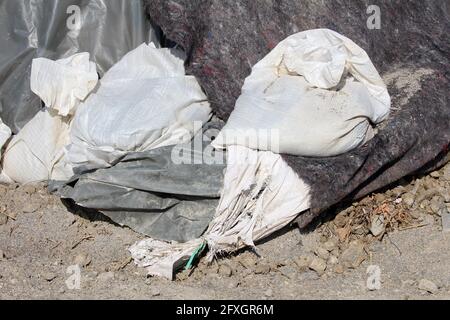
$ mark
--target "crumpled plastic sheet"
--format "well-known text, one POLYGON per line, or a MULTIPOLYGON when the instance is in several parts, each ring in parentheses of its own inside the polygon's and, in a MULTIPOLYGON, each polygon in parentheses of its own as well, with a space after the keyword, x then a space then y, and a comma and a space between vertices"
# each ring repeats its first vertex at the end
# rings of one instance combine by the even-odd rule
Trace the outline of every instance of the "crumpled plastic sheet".
MULTIPOLYGON (((213 217, 219 201, 220 192, 223 186, 223 172, 225 168, 225 156, 223 152, 210 150, 212 154, 202 153, 206 149, 198 150, 193 147, 194 143, 176 145, 163 147, 144 152, 131 153, 126 156, 118 163, 112 167, 91 172, 80 173, 67 182, 53 181, 49 184, 49 190, 63 198, 72 199, 77 204, 85 208, 98 210, 120 225, 125 225, 140 233, 162 240, 184 242, 200 237, 204 233, 213 217), (173 157, 182 154, 185 164, 178 160, 173 161, 173 157), (223 163, 213 163, 212 159, 208 160, 208 156, 223 160, 223 163)), ((192 141, 204 134, 200 131, 192 141)), ((207 148, 207 142, 203 142, 203 147, 207 148)), ((209 139, 206 132, 205 140, 209 139)))

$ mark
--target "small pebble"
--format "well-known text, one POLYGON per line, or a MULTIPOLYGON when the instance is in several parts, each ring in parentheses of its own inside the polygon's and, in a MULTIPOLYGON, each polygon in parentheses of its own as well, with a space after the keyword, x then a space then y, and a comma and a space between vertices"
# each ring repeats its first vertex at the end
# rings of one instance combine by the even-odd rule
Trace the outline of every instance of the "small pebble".
POLYGON ((340 274, 344 273, 345 269, 344 268, 341 264, 337 264, 336 266, 335 264, 333 271, 339 274, 340 274))
POLYGON ((32 201, 27 201, 22 209, 22 212, 25 213, 33 213, 39 210, 41 206, 41 204, 37 202, 32 201))
POLYGON ((322 259, 318 257, 314 257, 309 265, 309 268, 314 271, 319 275, 322 275, 325 271, 327 266, 325 260, 322 259))
POLYGON ((384 233, 385 229, 385 223, 384 216, 382 215, 376 215, 371 219, 370 232, 374 235, 372 236, 377 237, 384 233))
POLYGON ((411 207, 412 207, 415 201, 415 200, 414 196, 410 193, 405 193, 407 194, 402 195, 402 201, 406 206, 411 207))
POLYGON ((304 272, 308 270, 310 262, 311 262, 311 258, 306 256, 298 256, 294 261, 294 262, 297 266, 300 272, 304 272))
POLYGON ((280 273, 289 279, 294 280, 298 275, 298 270, 295 268, 291 266, 283 266, 279 268, 280 273))
POLYGON ((340 258, 341 262, 345 267, 350 268, 357 268, 366 258, 366 254, 364 248, 364 244, 360 241, 356 240, 356 241, 351 242, 348 248, 344 250, 340 258))
POLYGON ((440 197, 433 197, 431 201, 430 202, 430 207, 431 211, 435 214, 437 214, 444 205, 445 204, 441 201, 440 197))
POLYGON ((376 194, 375 197, 374 196, 376 202, 378 203, 382 203, 386 198, 387 197, 383 194, 376 194))
POLYGON ((430 173, 430 176, 434 178, 439 178, 441 176, 439 172, 440 171, 434 171, 430 173))
POLYGON ((315 253, 318 257, 323 259, 326 260, 328 259, 329 255, 329 254, 328 250, 325 249, 321 247, 318 247, 315 251, 315 253))
POLYGON ((329 240, 324 243, 323 243, 322 247, 328 251, 330 252, 334 250, 336 247, 337 249, 337 242, 334 240, 331 239, 329 240))
POLYGON ((338 262, 338 258, 333 255, 330 255, 329 259, 328 259, 327 263, 331 265, 335 265, 338 264, 339 260, 338 262))
POLYGON ((270 266, 267 264, 258 264, 255 268, 255 274, 268 274, 271 270, 270 266))
POLYGON ((264 292, 264 295, 267 297, 271 297, 273 296, 273 292, 272 289, 269 288, 269 289, 264 292))
POLYGON ((256 262, 254 258, 249 256, 244 256, 240 261, 240 262, 244 267, 248 269, 252 269, 256 264, 256 262))
POLYGON ((232 273, 232 268, 227 264, 221 264, 219 267, 219 274, 226 277, 231 277, 233 272, 232 273))
POLYGON ((42 275, 43 279, 44 279, 49 282, 50 282, 57 278, 57 275, 55 273, 51 272, 44 272, 42 275))
POLYGON ((151 293, 150 293, 152 297, 156 297, 161 295, 161 293, 159 289, 155 288, 154 287, 151 291, 151 293))
POLYGON ((425 291, 432 294, 436 293, 438 290, 438 289, 437 285, 433 282, 429 280, 425 279, 421 279, 419 282, 418 287, 420 290, 425 291))
POLYGON ((442 228, 443 232, 450 232, 450 213, 446 210, 441 214, 442 228))
POLYGON ((415 283, 415 281, 411 279, 408 279, 403 281, 402 280, 402 284, 406 286, 413 286, 415 283))
POLYGON ((114 272, 103 272, 98 275, 97 279, 102 282, 107 282, 113 280, 115 276, 114 272))
POLYGON ((8 218, 4 213, 3 215, 0 211, 0 226, 5 224, 8 222, 8 218))
POLYGON ((80 267, 84 267, 88 266, 91 262, 91 259, 89 255, 85 253, 81 253, 77 255, 74 260, 73 263, 79 265, 80 267))

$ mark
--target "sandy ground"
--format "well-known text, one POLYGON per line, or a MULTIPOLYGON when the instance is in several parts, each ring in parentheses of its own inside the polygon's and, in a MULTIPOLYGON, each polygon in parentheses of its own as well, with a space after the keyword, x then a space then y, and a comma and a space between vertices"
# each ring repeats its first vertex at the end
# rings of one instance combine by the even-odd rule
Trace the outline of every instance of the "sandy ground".
POLYGON ((253 251, 243 251, 209 265, 202 262, 193 271, 179 273, 175 281, 147 277, 145 271, 135 266, 126 248, 143 237, 129 229, 114 225, 98 214, 86 212, 63 203, 55 196, 48 194, 44 185, 30 186, 0 186, 0 299, 374 299, 450 299, 450 233, 442 230, 441 216, 448 210, 448 200, 450 164, 430 175, 409 181, 394 189, 370 196, 350 206, 340 209, 336 218, 328 216, 313 228, 301 231, 292 225, 257 246, 258 257, 253 251), (369 232, 371 218, 382 212, 387 217, 395 217, 377 238, 369 232), (369 265, 371 270, 380 270, 380 289, 370 291, 367 286, 368 277, 377 283, 377 274, 367 273, 369 265), (80 270, 79 284, 75 277, 80 270))

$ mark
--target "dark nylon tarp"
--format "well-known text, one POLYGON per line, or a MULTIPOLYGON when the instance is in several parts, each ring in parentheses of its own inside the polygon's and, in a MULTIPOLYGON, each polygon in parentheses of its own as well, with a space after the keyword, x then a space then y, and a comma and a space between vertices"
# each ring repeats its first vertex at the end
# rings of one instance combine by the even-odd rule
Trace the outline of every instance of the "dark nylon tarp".
POLYGON ((32 59, 39 57, 54 59, 64 58, 79 52, 90 52, 91 60, 96 62, 98 72, 102 75, 125 54, 149 39, 149 24, 145 16, 141 0, 28 0, 0 0, 0 118, 16 133, 37 113, 41 106, 40 99, 30 91, 30 76, 32 59), (80 19, 75 19, 74 4, 80 8, 80 19))
POLYGON ((433 72, 420 79, 420 88, 414 92, 405 105, 401 103, 409 94, 409 88, 396 86, 395 82, 388 87, 393 100, 392 107, 394 111, 387 122, 381 127, 377 136, 367 144, 346 154, 330 158, 311 158, 282 155, 292 168, 312 186, 312 206, 310 211, 298 216, 299 226, 304 226, 326 209, 345 199, 355 199, 394 182, 403 177, 443 162, 448 150, 450 139, 449 71, 450 49, 448 34, 450 27, 450 3, 444 0, 406 1, 395 0, 377 1, 381 15, 381 29, 368 29, 366 23, 368 18, 367 9, 373 1, 349 0, 321 1, 305 0, 144 0, 152 22, 159 26, 167 38, 182 46, 188 54, 187 71, 199 78, 217 115, 226 120, 233 109, 244 80, 250 73, 251 67, 287 36, 307 29, 326 28, 334 30, 353 40, 367 52, 382 76, 397 71, 406 76, 416 74, 422 67, 433 72))
MULTIPOLYGON (((215 125, 210 123, 205 126, 203 149, 196 150, 191 143, 177 146, 175 151, 173 146, 163 147, 148 151, 129 154, 113 167, 80 174, 75 176, 69 182, 60 182, 52 181, 49 186, 49 190, 64 198, 73 199, 79 206, 98 210, 120 225, 125 225, 143 234, 162 240, 172 240, 183 242, 200 237, 207 228, 214 215, 219 200, 225 166, 225 161, 221 164, 206 164, 213 163, 212 159, 208 160, 203 152, 208 143, 209 136, 206 130, 215 125), (179 161, 173 162, 174 154, 182 158, 184 162, 179 161)), ((225 160, 225 155, 219 151, 215 151, 210 156, 225 160)), ((203 135, 201 131, 196 137, 203 135)))

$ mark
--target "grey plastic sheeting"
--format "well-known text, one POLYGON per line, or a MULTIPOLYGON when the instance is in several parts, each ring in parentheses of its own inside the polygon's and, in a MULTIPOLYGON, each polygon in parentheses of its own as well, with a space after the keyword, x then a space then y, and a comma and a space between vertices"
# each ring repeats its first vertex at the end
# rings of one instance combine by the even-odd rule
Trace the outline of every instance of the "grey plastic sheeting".
MULTIPOLYGON (((183 242, 200 237, 205 231, 213 217, 218 203, 223 182, 225 164, 206 164, 210 159, 200 164, 177 164, 171 159, 173 147, 164 147, 145 152, 130 154, 113 167, 79 175, 64 183, 52 181, 49 186, 50 190, 63 198, 73 199, 77 204, 83 207, 98 210, 120 225, 125 225, 136 231, 160 240, 171 240, 183 242)), ((183 157, 200 159, 201 152, 189 148, 184 151, 183 157)), ((225 157, 221 152, 215 151, 215 156, 225 157)))
POLYGON ((99 74, 102 75, 125 54, 144 42, 148 41, 150 27, 144 13, 142 0, 5 0, 0 1, 0 116, 15 134, 37 113, 41 106, 40 99, 30 91, 30 76, 32 59, 39 57, 54 59, 64 58, 79 52, 90 52, 91 60, 96 62, 99 74), (74 5, 79 8, 81 14, 77 16, 77 9, 74 5))

